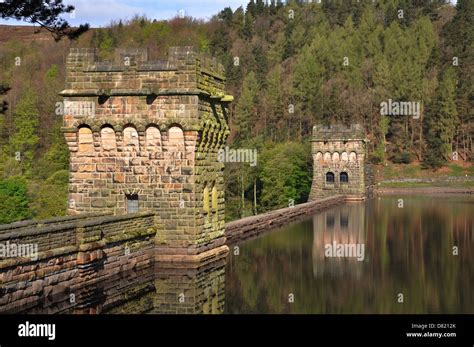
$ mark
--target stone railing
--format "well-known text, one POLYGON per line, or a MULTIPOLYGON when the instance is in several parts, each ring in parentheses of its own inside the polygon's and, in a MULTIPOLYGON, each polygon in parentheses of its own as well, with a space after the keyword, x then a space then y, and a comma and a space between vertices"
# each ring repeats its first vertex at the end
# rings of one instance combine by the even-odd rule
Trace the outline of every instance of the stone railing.
POLYGON ((336 196, 309 202, 273 211, 267 213, 249 217, 234 221, 226 224, 226 238, 228 244, 234 244, 249 238, 252 238, 266 231, 282 226, 303 216, 307 216, 330 207, 345 203, 346 197, 342 195, 336 196))

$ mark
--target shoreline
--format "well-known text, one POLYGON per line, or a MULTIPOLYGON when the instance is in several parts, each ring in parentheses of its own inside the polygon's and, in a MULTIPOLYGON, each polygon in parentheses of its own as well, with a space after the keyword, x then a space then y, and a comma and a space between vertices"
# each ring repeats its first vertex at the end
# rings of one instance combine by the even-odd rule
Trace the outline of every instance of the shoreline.
POLYGON ((405 194, 409 195, 426 194, 430 195, 449 194, 474 194, 474 188, 454 187, 439 187, 434 186, 430 187, 376 187, 375 191, 377 195, 386 195, 405 194))

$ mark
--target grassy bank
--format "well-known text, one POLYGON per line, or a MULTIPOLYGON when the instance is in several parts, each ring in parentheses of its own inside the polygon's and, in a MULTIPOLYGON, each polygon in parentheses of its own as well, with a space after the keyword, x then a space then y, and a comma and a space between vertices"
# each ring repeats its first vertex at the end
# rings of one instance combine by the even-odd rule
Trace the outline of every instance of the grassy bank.
POLYGON ((423 169, 419 163, 413 163, 411 164, 391 164, 376 166, 375 171, 376 177, 380 187, 399 188, 439 187, 464 188, 474 188, 474 166, 468 163, 450 164, 437 170, 429 170, 423 169))

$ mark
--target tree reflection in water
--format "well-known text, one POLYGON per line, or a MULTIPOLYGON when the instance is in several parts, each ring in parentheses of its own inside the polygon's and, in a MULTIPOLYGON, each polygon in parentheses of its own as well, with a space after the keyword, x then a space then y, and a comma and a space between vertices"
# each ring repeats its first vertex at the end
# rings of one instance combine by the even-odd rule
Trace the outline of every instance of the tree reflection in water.
POLYGON ((262 237, 240 245, 240 256, 230 254, 226 272, 226 312, 235 313, 474 313, 474 265, 472 261, 474 252, 474 199, 468 196, 420 197, 398 197, 383 197, 364 203, 340 206, 262 237), (328 258, 324 256, 324 245, 335 240, 340 243, 365 243, 365 259, 361 262, 353 258, 328 258), (404 295, 404 304, 397 301, 399 292, 404 295), (399 198, 404 198, 404 208, 398 208, 399 198), (287 302, 289 293, 294 294, 294 303, 287 302), (458 246, 459 255, 453 254, 453 246, 458 246))

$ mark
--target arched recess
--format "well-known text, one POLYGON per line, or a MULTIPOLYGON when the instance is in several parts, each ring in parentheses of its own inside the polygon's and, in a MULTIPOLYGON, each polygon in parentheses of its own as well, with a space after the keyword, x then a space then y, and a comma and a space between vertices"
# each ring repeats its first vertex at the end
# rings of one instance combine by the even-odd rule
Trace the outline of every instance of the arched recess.
POLYGON ((184 151, 184 134, 182 128, 178 126, 174 125, 175 126, 171 126, 168 130, 168 145, 169 151, 184 151))
POLYGON ((211 198, 212 204, 212 209, 215 211, 217 211, 218 207, 218 193, 217 188, 215 182, 212 188, 211 198))
POLYGON ((348 162, 349 159, 348 154, 347 152, 343 152, 341 155, 341 162, 346 162, 344 163, 348 162))
POLYGON ((334 152, 332 156, 332 161, 335 163, 339 162, 340 158, 339 154, 338 152, 334 152))
POLYGON ((323 159, 325 163, 326 162, 330 162, 331 160, 331 154, 329 152, 325 152, 324 155, 323 159))
POLYGON ((111 126, 107 125, 103 127, 102 128, 100 133, 101 135, 101 145, 103 150, 107 151, 111 151, 116 149, 116 137, 114 129, 111 126))
POLYGON ((123 143, 124 149, 139 151, 139 140, 138 133, 135 127, 131 126, 126 126, 123 131, 123 143))
POLYGON ((94 151, 93 137, 92 130, 87 126, 83 126, 78 129, 78 151, 81 153, 90 152, 94 151))
POLYGON ((319 153, 316 153, 314 160, 318 162, 321 162, 323 157, 323 156, 322 152, 317 152, 319 153))
POLYGON ((161 134, 159 129, 155 126, 149 126, 146 130, 145 134, 146 140, 146 149, 149 151, 161 151, 161 134))
POLYGON ((357 160, 357 156, 356 152, 350 152, 349 157, 349 162, 356 162, 357 160))
POLYGON ((205 213, 209 213, 210 212, 209 199, 209 189, 207 185, 206 185, 203 191, 203 209, 205 213))

